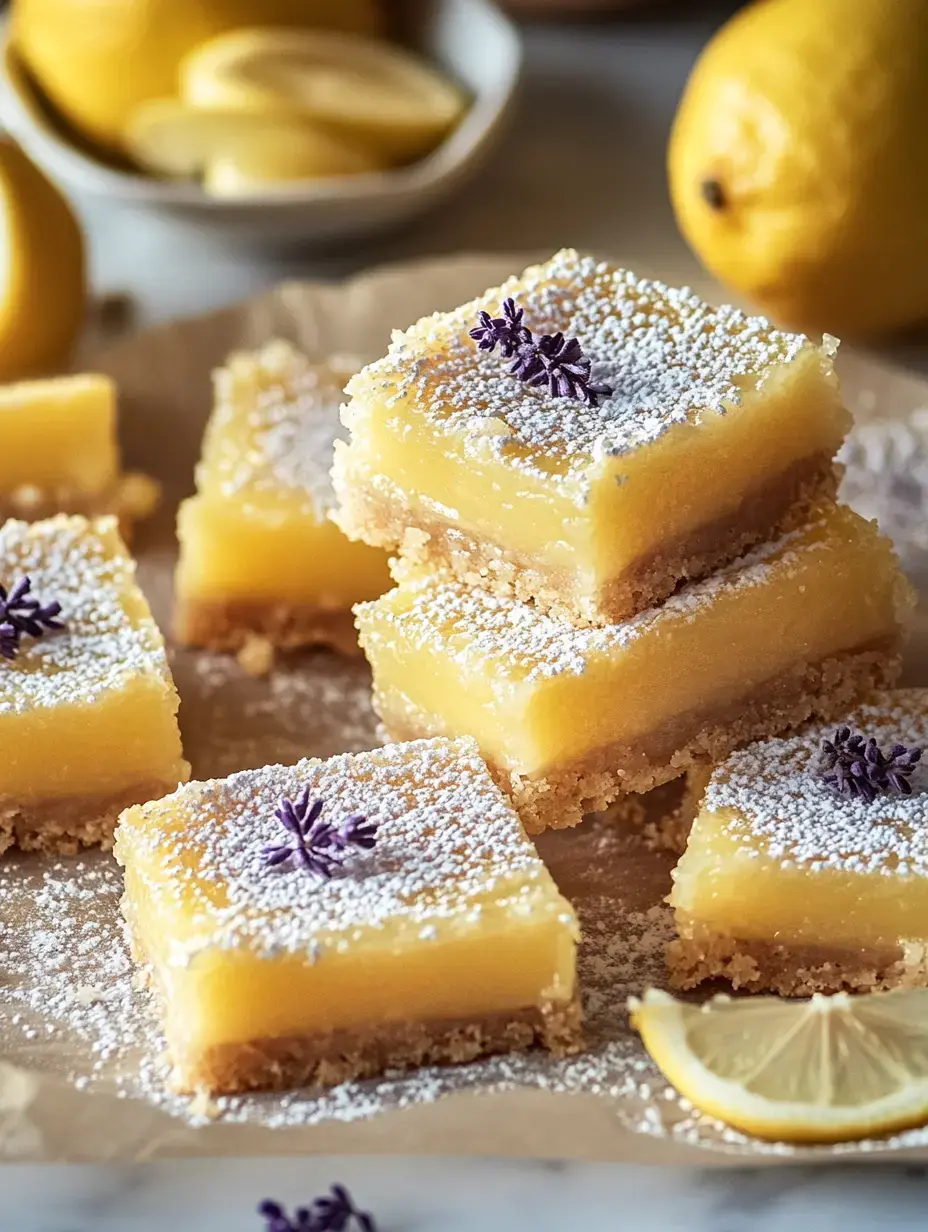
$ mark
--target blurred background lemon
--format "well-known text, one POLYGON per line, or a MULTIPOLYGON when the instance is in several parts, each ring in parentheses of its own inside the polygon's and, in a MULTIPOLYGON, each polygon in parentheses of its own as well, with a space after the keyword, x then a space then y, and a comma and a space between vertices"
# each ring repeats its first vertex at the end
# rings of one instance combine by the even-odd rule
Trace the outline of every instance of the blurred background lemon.
POLYGON ((19 54, 52 104, 80 135, 114 153, 122 152, 124 128, 132 111, 144 101, 176 93, 179 64, 185 55, 200 43, 226 31, 249 25, 319 27, 372 36, 382 31, 381 9, 375 0, 17 0, 13 6, 12 37, 19 54))
POLYGON ((850 335, 881 334, 928 318, 928 163, 924 156, 928 93, 928 4, 923 0, 758 0, 736 15, 708 44, 689 78, 672 131, 668 157, 671 194, 677 220, 686 239, 712 273, 782 323, 806 330, 850 335))
POLYGON ((85 259, 83 235, 70 208, 59 192, 10 140, 0 139, 0 342, 0 381, 11 381, 52 371, 65 362, 83 323, 86 303, 85 259))

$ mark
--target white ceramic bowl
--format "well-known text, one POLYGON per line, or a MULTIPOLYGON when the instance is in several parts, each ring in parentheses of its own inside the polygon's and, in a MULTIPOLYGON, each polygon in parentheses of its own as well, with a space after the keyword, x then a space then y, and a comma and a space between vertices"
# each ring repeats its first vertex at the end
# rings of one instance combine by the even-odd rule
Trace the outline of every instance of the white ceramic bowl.
POLYGON ((418 48, 432 61, 443 67, 469 91, 473 101, 462 121, 428 157, 406 168, 333 180, 284 185, 257 195, 231 199, 211 198, 196 182, 159 180, 110 167, 71 143, 50 116, 7 41, 1 48, 0 121, 40 168, 67 191, 136 209, 159 212, 252 244, 317 243, 377 233, 426 211, 451 193, 477 169, 510 107, 522 66, 521 40, 512 22, 489 0, 433 0, 415 7, 418 48))

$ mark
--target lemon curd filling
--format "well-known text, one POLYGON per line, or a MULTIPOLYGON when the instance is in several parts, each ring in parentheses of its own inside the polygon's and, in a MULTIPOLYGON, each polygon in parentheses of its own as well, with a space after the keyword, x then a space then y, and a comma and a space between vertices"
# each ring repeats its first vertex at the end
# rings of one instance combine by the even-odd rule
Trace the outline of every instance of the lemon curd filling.
MULTIPOLYGON (((740 986, 791 993, 848 988, 889 987, 898 983, 928 983, 928 767, 919 763, 909 777, 911 794, 883 790, 872 801, 839 792, 823 778, 822 743, 836 734, 833 726, 814 726, 796 736, 759 742, 733 754, 713 772, 674 878, 672 897, 680 937, 670 950, 671 970, 684 987, 715 976, 727 977, 740 986)), ((887 691, 840 720, 854 731, 873 738, 886 756, 896 744, 928 749, 928 689, 887 691)))
POLYGON ((134 569, 111 518, 95 520, 64 516, 28 525, 10 519, 0 530, 0 581, 9 592, 19 579, 29 577, 32 595, 44 605, 59 602, 64 628, 51 630, 38 639, 23 634, 14 658, 0 661, 0 738, 5 752, 0 765, 0 850, 15 841, 24 846, 64 850, 75 842, 107 841, 121 807, 171 791, 190 774, 182 755, 176 716, 178 700, 166 659, 163 641, 134 578, 134 569))
POLYGON ((833 458, 849 426, 833 367, 834 339, 822 347, 730 308, 712 308, 689 293, 651 282, 568 250, 455 311, 426 318, 394 339, 388 355, 351 378, 343 417, 351 439, 336 444, 333 478, 340 505, 335 515, 349 536, 400 551, 412 560, 452 570, 466 580, 482 576, 487 587, 507 590, 576 621, 600 625, 634 614, 672 593, 681 578, 702 576, 800 515, 815 497, 834 492, 833 458), (505 298, 513 297, 534 332, 576 336, 592 365, 592 379, 612 390, 591 404, 518 381, 499 351, 482 352, 469 334, 482 310, 496 317, 505 298))
POLYGON ((340 429, 337 409, 346 372, 327 365, 314 365, 287 343, 276 341, 257 354, 236 354, 215 375, 216 404, 205 434, 202 459, 197 470, 197 495, 182 504, 177 522, 181 549, 176 580, 176 630, 181 641, 235 649, 252 633, 262 633, 278 644, 293 645, 330 638, 339 632, 337 617, 351 633, 349 610, 354 602, 379 595, 390 583, 384 552, 348 540, 326 516, 332 502, 329 474, 333 442, 340 429))
POLYGON ((0 434, 4 445, 0 453, 0 515, 34 519, 60 512, 92 514, 115 513, 123 518, 123 529, 128 529, 129 520, 148 514, 157 500, 157 485, 145 476, 121 473, 117 436, 116 388, 110 378, 100 374, 77 374, 0 386, 0 434))
POLYGON ((575 824, 585 809, 602 808, 622 790, 644 790, 726 752, 739 743, 831 709, 896 674, 901 620, 912 600, 889 545, 872 526, 846 508, 824 504, 807 525, 731 565, 708 580, 686 586, 664 604, 623 623, 601 628, 577 628, 516 601, 445 578, 414 576, 376 602, 357 607, 361 642, 374 670, 375 703, 390 733, 398 738, 430 734, 473 735, 491 765, 511 787, 528 829, 575 824))
POLYGON ((121 819, 115 853, 126 870, 126 911, 138 955, 151 964, 162 1001, 168 1043, 180 1086, 224 1090, 338 1080, 394 1065, 464 1059, 488 1051, 537 1043, 569 1048, 578 1037, 574 966, 577 922, 470 740, 429 740, 357 754, 242 772, 224 780, 190 784, 158 803, 128 810, 121 819), (275 816, 284 798, 298 803, 321 800, 320 817, 339 830, 352 815, 376 833, 371 848, 342 851, 330 878, 302 866, 295 852, 273 867, 268 852, 296 842, 275 816))

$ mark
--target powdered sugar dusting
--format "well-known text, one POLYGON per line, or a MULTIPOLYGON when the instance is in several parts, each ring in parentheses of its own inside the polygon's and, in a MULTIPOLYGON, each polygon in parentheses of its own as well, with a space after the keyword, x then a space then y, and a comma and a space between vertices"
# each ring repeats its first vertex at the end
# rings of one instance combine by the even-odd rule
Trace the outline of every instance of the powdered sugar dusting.
POLYGON ((0 580, 9 589, 18 577, 29 575, 33 594, 43 605, 58 600, 65 628, 38 639, 23 637, 16 659, 0 664, 0 714, 68 704, 88 704, 106 691, 122 688, 133 675, 152 675, 166 681, 168 672, 162 637, 147 611, 139 610, 139 595, 135 588, 135 566, 120 541, 114 517, 88 521, 81 517, 60 517, 32 524, 9 519, 0 529, 0 557, 4 572, 0 580))
POLYGON ((364 401, 371 391, 391 405, 403 400, 442 432, 463 434, 466 448, 477 454, 489 446, 510 464, 547 474, 557 464, 583 469, 604 452, 619 456, 651 443, 676 424, 697 423, 706 413, 721 413, 741 401, 744 390, 761 387, 773 367, 788 364, 813 345, 805 336, 778 331, 762 318, 748 317, 732 307, 712 308, 689 291, 646 280, 572 250, 562 250, 544 265, 536 266, 453 312, 429 316, 395 337, 387 357, 365 369, 346 391, 364 401), (480 352, 468 333, 483 308, 495 316, 508 295, 525 311, 525 323, 535 332, 577 336, 592 365, 592 381, 609 385, 613 392, 596 408, 568 398, 553 398, 546 388, 529 387, 507 374, 507 363, 496 353, 480 352))
POLYGON ((722 598, 752 587, 763 586, 793 571, 817 568, 820 555, 844 548, 840 537, 821 533, 831 515, 825 511, 805 527, 758 548, 703 581, 688 584, 660 606, 646 611, 621 624, 580 629, 509 597, 492 594, 452 579, 418 576, 374 602, 356 606, 362 644, 376 662, 376 642, 383 636, 382 627, 414 648, 428 647, 469 669, 490 661, 497 677, 533 682, 563 674, 582 675, 593 657, 611 654, 680 621, 691 621, 722 598))
MULTIPOLYGON (((911 778, 912 795, 882 794, 872 802, 837 794, 818 773, 822 740, 833 736, 834 726, 817 725, 793 737, 758 742, 733 754, 713 772, 702 805, 708 812, 732 811, 725 829, 742 850, 809 872, 836 871, 907 878, 928 877, 928 765, 919 762, 911 778)), ((928 748, 928 689, 890 690, 873 703, 857 709, 844 720, 854 730, 874 739, 886 752, 896 743, 928 748)))
MULTIPOLYGON (((480 760, 475 741, 426 740, 350 755, 240 772, 225 779, 186 784, 171 796, 131 810, 123 817, 115 854, 147 887, 155 902, 180 907, 196 919, 195 935, 170 948, 180 964, 203 947, 243 947, 267 959, 283 952, 309 954, 314 961, 330 949, 344 952, 369 942, 368 930, 402 927, 421 938, 426 927, 432 939, 469 919, 478 922, 483 905, 501 906, 514 916, 567 911, 566 905, 552 894, 549 878, 509 804, 480 760), (296 860, 274 870, 266 865, 264 846, 286 838, 274 812, 283 797, 296 800, 307 786, 312 799, 324 800, 323 819, 337 825, 350 815, 361 814, 378 827, 374 851, 352 853, 339 873, 327 880, 307 873, 296 860)), ((171 931, 167 917, 158 926, 159 936, 171 931)))
POLYGON ((882 531, 892 539, 906 567, 923 573, 928 567, 928 519, 924 516, 928 503, 928 409, 914 410, 906 419, 878 420, 854 426, 840 456, 846 468, 841 496, 863 516, 877 520, 882 531))
POLYGON ((320 521, 335 502, 329 477, 335 440, 342 434, 338 409, 349 372, 330 364, 313 364, 288 342, 274 341, 255 353, 236 353, 214 374, 215 406, 204 438, 203 459, 197 471, 199 492, 207 494, 216 489, 223 497, 248 502, 249 497, 293 502, 320 521))

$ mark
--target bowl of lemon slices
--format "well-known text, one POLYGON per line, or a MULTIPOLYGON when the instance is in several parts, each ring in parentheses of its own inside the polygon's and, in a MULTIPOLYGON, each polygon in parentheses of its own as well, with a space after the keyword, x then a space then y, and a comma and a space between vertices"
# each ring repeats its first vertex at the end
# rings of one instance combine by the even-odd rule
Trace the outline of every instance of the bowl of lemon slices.
POLYGON ((0 121, 37 165, 69 192, 186 219, 197 225, 254 243, 321 243, 383 231, 435 206, 473 173, 492 144, 510 107, 521 69, 521 44, 514 26, 489 0, 434 0, 429 4, 392 6, 389 26, 370 0, 317 0, 295 7, 292 0, 253 5, 256 24, 239 24, 250 13, 247 0, 210 0, 195 6, 173 0, 101 0, 95 2, 93 21, 80 13, 90 0, 18 0, 2 49, 0 121))

